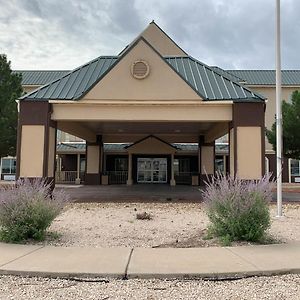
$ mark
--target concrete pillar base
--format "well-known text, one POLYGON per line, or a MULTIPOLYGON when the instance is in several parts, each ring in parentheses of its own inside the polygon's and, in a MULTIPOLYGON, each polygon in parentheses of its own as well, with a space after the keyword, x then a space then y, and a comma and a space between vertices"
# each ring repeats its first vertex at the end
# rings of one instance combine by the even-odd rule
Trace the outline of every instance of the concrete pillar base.
POLYGON ((128 179, 126 184, 129 186, 133 185, 133 180, 132 179, 128 179))
POLYGON ((171 179, 170 182, 170 186, 176 186, 176 182, 175 179, 171 179))
POLYGON ((78 185, 82 184, 81 183, 81 179, 80 178, 76 178, 75 180, 75 184, 78 185))

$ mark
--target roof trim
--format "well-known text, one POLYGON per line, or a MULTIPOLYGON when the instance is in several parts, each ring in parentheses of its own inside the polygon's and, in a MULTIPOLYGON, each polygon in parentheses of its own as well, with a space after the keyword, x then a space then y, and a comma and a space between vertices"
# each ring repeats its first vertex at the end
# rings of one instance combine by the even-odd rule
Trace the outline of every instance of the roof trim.
POLYGON ((127 49, 131 47, 131 45, 135 43, 135 41, 141 37, 142 37, 143 34, 151 24, 155 25, 173 44, 181 50, 184 54, 188 56, 188 53, 181 48, 164 30, 158 25, 157 24, 153 19, 146 28, 130 43, 124 48, 120 51, 118 55, 123 55, 123 53, 127 51, 127 49))
POLYGON ((182 51, 188 56, 188 53, 179 46, 165 31, 153 20, 148 24, 154 24, 163 34, 167 36, 168 39, 172 42, 182 51))
POLYGON ((139 140, 128 146, 123 147, 126 149, 130 148, 135 145, 140 143, 148 139, 149 138, 154 138, 163 143, 177 150, 178 150, 178 147, 175 146, 169 143, 154 135, 149 135, 139 140))

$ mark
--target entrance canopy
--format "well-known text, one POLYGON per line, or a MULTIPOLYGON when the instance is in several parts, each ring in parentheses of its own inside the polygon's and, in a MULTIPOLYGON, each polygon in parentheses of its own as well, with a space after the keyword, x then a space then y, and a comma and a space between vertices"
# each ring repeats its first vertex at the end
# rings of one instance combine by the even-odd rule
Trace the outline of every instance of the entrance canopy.
MULTIPOLYGON (((18 161, 18 177, 54 177, 54 167, 56 136, 56 129, 61 130, 82 138, 87 141, 87 160, 86 175, 87 181, 100 185, 104 167, 103 154, 103 143, 135 143, 151 135, 156 137, 147 146, 144 153, 139 153, 142 165, 142 154, 156 152, 158 139, 167 143, 199 143, 197 171, 200 178, 208 169, 211 176, 214 172, 214 141, 225 134, 230 133, 230 173, 240 175, 246 179, 255 179, 262 175, 264 168, 264 98, 233 80, 232 76, 227 76, 216 68, 211 68, 187 54, 162 30, 153 21, 136 39, 117 56, 101 56, 64 75, 60 78, 20 98, 20 115, 18 161), (32 161, 33 152, 36 160, 32 161), (211 165, 205 169, 204 164, 211 165), (249 148, 251 155, 247 154, 249 148)), ((131 161, 133 152, 128 147, 128 183, 132 184, 133 165, 136 160, 131 161)), ((174 153, 169 153, 166 148, 165 155, 171 155, 168 163, 171 174, 170 183, 175 184, 173 168, 174 153)), ((155 160, 151 160, 152 180, 154 167, 158 163, 159 172, 163 172, 160 168, 164 163, 164 155, 155 160)))

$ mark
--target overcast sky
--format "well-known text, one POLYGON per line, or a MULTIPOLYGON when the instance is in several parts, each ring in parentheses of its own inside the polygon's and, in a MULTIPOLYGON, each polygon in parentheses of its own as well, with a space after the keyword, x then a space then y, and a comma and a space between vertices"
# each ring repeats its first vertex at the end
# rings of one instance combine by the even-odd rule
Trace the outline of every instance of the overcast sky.
MULTIPOLYGON (((192 56, 210 65, 215 65, 227 69, 274 69, 275 63, 275 0, 84 0, 0 0, 0 53, 5 53, 12 62, 12 69, 72 69, 79 66, 100 55, 114 55, 121 51, 123 47, 132 41, 153 19, 165 31, 187 52, 192 56)), ((289 69, 300 69, 300 0, 281 0, 282 12, 282 68, 289 69)))

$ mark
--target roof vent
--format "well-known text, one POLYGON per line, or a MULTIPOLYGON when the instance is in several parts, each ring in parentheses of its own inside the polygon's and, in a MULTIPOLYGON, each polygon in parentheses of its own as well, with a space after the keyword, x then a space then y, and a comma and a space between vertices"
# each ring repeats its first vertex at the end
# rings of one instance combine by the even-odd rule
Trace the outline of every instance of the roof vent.
POLYGON ((142 60, 138 60, 134 62, 131 67, 131 73, 134 78, 138 79, 142 79, 146 78, 149 74, 150 70, 150 68, 147 62, 142 60))

